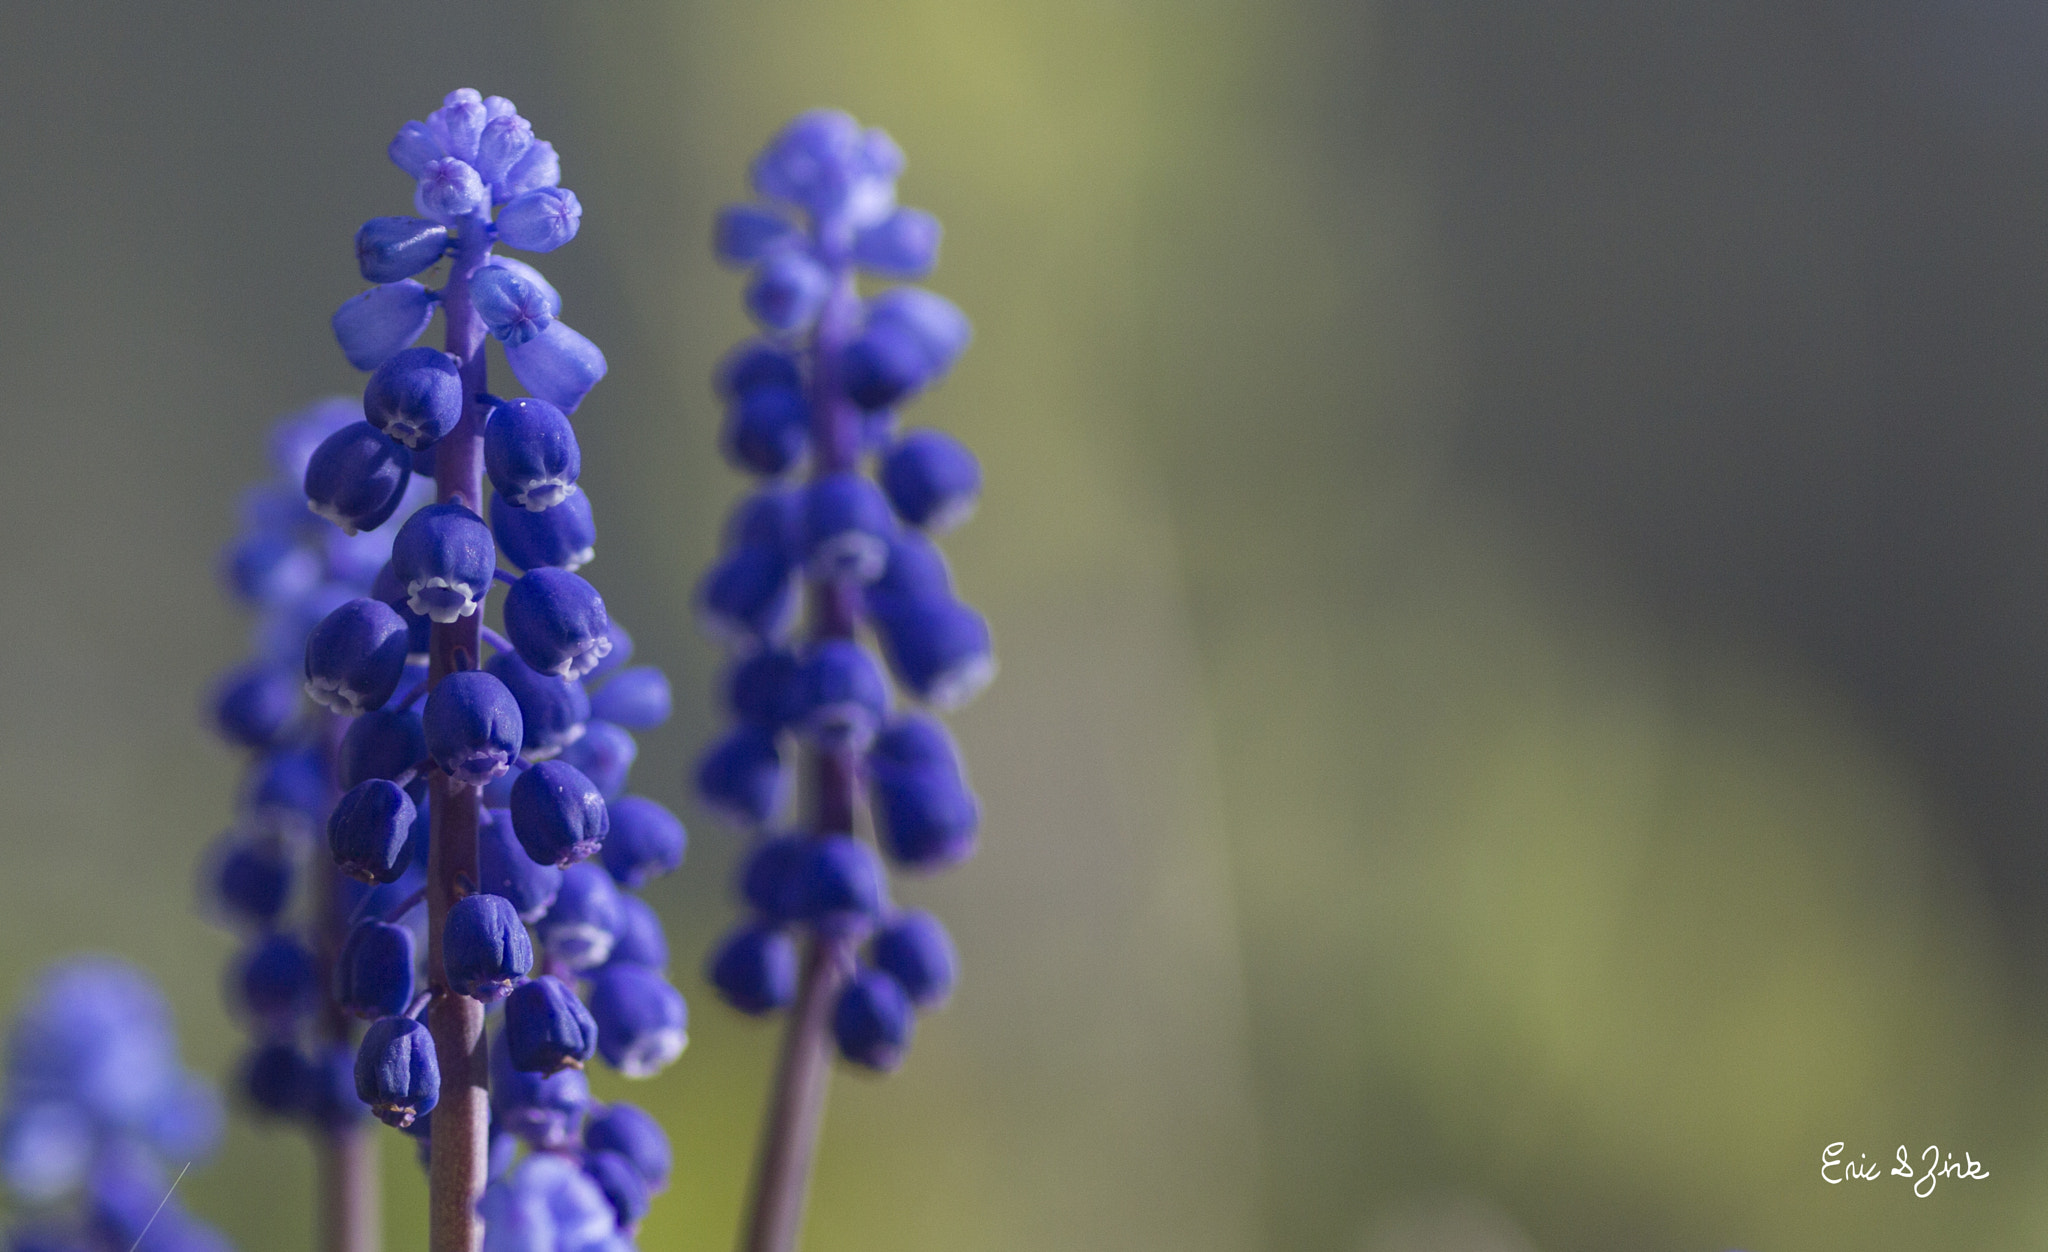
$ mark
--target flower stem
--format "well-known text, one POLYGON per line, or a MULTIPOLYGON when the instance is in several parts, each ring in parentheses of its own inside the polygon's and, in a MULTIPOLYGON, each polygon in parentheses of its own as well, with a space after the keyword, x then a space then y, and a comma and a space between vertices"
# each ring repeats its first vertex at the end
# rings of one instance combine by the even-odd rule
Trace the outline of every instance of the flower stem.
MULTIPOLYGON (((741 1246, 743 1252, 795 1252, 801 1231, 809 1183, 831 1073, 832 1049, 828 1027, 837 995, 853 968, 856 937, 847 933, 814 935, 807 946, 797 1000, 787 1027, 770 1098, 741 1246)), ((837 364, 840 352, 853 334, 860 309, 850 266, 841 266, 811 339, 812 473, 814 477, 854 468, 860 453, 859 417, 840 389, 837 364)), ((850 833, 858 795, 858 769, 851 752, 812 752, 812 835, 850 833)), ((837 582, 812 584, 808 601, 811 640, 854 637, 860 621, 859 588, 837 582)))
MULTIPOLYGON (((479 789, 438 772, 431 775, 432 799, 427 891, 429 982, 437 992, 427 1014, 441 1076, 441 1096, 432 1113, 429 1171, 429 1252, 478 1252, 483 1226, 475 1211, 487 1179, 488 1097, 483 1005, 467 996, 449 995, 441 939, 448 912, 460 897, 462 883, 478 882, 479 789)), ((487 390, 484 328, 470 301, 470 279, 490 252, 484 219, 477 215, 463 225, 443 296, 442 311, 446 326, 445 350, 459 361, 465 396, 463 414, 456 428, 436 445, 436 500, 457 501, 481 515, 483 407, 479 399, 487 390)), ((431 627, 429 684, 458 669, 458 655, 479 656, 481 613, 431 627)))
MULTIPOLYGON (((369 1126, 360 1118, 350 1124, 322 1127, 314 1133, 319 1245, 324 1252, 379 1252, 381 1238, 376 1143, 369 1126)), ((319 950, 318 968, 333 970, 355 919, 344 906, 341 872, 330 863, 318 868, 315 940, 319 950)), ((354 1023, 335 997, 331 979, 324 993, 319 1028, 329 1044, 351 1048, 354 1043, 354 1023)), ((327 713, 321 720, 321 747, 331 770, 337 754, 343 727, 342 719, 327 713)))

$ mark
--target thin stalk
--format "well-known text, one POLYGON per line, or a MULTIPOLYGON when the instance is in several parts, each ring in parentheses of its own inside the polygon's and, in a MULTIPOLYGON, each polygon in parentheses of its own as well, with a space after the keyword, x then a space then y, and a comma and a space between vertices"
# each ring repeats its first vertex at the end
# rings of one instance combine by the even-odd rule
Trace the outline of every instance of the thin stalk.
MULTIPOLYGON (((314 1136, 319 1244, 324 1252, 378 1252, 381 1241, 377 1144, 370 1125, 361 1118, 350 1124, 318 1130, 314 1136)), ((329 863, 317 871, 319 968, 333 970, 353 919, 344 907, 340 872, 329 863)), ((335 999, 331 979, 325 992, 320 1027, 330 1045, 354 1046, 353 1021, 335 999)), ((328 761, 333 762, 341 728, 340 719, 330 715, 323 718, 328 761)))
MULTIPOLYGON (((441 1094, 431 1116, 429 1252, 479 1252, 483 1234, 475 1206, 486 1184, 488 1141, 488 1086, 482 1003, 450 991, 443 961, 442 935, 449 910, 478 880, 479 789, 437 772, 431 774, 432 801, 427 889, 429 982, 433 997, 427 1016, 441 1075, 441 1094)), ((484 408, 479 398, 487 392, 484 326, 470 303, 470 278, 488 256, 489 244, 482 215, 464 223, 443 294, 446 351, 458 360, 466 397, 460 423, 436 445, 436 497, 439 502, 457 501, 481 515, 484 408)), ((458 652, 473 661, 480 656, 481 612, 431 628, 429 685, 456 669, 458 652)))
MULTIPOLYGON (((783 1039, 756 1166, 751 1201, 740 1245, 743 1252, 794 1252, 801 1232, 816 1145, 821 1129, 833 1057, 828 1025, 839 991, 852 971, 856 938, 849 933, 817 936, 807 943, 797 1000, 783 1039)), ((816 477, 855 468, 861 451, 858 413, 841 395, 837 366, 839 355, 855 329, 859 308, 851 267, 842 265, 811 338, 812 475, 816 477)), ((850 832, 858 796, 858 772, 851 752, 809 752, 813 781, 810 832, 814 836, 850 832)), ((860 622, 859 589, 842 583, 811 585, 809 600, 810 639, 853 638, 860 622)))

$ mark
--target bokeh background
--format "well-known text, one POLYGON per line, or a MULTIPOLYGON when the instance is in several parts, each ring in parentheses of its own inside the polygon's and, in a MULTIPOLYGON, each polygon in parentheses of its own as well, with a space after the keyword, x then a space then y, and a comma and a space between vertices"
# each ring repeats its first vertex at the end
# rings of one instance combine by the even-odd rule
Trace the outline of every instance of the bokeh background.
MULTIPOLYGON (((961 872, 905 891, 955 926, 966 977, 896 1078, 836 1082, 810 1225, 809 1248, 1441 1251, 2035 1247, 2048 1237, 2048 842, 2048 421, 2048 10, 2011 0, 1510 4, 1462 0, 813 0, 164 5, 0 4, 0 536, 0 708, 0 1000, 53 955, 86 947, 136 957, 171 986, 191 1057, 224 1075, 239 1045, 218 993, 229 942, 192 903, 194 859, 229 815, 236 762, 197 729, 198 694, 244 638, 210 571, 271 419, 319 395, 360 387, 327 335, 329 311, 353 291, 352 229, 409 201, 382 145, 458 84, 511 96, 561 150, 585 228, 546 268, 612 371, 578 417, 602 533, 593 579, 682 696, 680 716, 645 739, 636 784, 691 819, 690 862, 655 890, 695 1012, 685 1061, 632 1092, 671 1127, 681 1168, 641 1239, 650 1250, 730 1245, 774 1037, 718 1007, 694 968, 723 924, 735 844, 688 801, 685 766, 710 733, 715 652, 691 630, 688 593, 740 482, 717 458, 710 364, 744 329, 736 283, 707 257, 710 214, 742 191, 744 160, 788 114, 829 103, 891 130, 911 156, 902 194, 948 227, 937 286, 974 316, 978 343, 915 417, 967 438, 989 471, 982 515, 949 544, 960 583, 996 624, 1003 676, 956 724, 988 813, 983 853, 961 872), (1857 1151, 1967 1149, 1992 1175, 1915 1200, 1901 1181, 1826 1186, 1819 1153, 1838 1139, 1857 1151)), ((309 1155, 295 1135, 241 1123, 186 1195, 251 1250, 310 1247, 309 1155)), ((385 1138, 390 1247, 420 1247, 425 1193, 407 1145, 385 1138)))

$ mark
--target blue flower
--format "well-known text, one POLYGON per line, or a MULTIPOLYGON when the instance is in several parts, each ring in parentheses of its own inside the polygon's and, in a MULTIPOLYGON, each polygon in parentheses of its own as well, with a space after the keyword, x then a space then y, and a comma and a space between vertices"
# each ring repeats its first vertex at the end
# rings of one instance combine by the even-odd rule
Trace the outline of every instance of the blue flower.
POLYGON ((533 964, 533 952, 527 932, 511 902, 501 897, 480 893, 464 897, 449 910, 442 940, 442 951, 449 984, 455 992, 489 1003, 504 998, 518 980, 525 977, 533 964))
POLYGON ((638 1107, 627 1103, 614 1103, 590 1118, 584 1130, 583 1141, 587 1150, 616 1153, 631 1162, 648 1187, 656 1192, 666 1188, 672 1166, 672 1154, 667 1135, 653 1117, 638 1107))
POLYGON ((611 819, 606 804, 593 783, 580 770, 558 759, 538 763, 525 770, 513 784, 510 808, 514 831, 532 860, 565 868, 596 853, 611 829, 611 819))
POLYGON ((889 974, 870 968, 861 968, 844 986, 833 1010, 832 1029, 841 1054, 850 1061, 870 1069, 888 1071, 898 1067, 914 1033, 914 1008, 906 992, 889 974))
POLYGON ((438 1102, 441 1082, 434 1042, 424 1025, 407 1017, 389 1016, 374 1022, 365 1034, 354 1062, 353 1072, 356 1094, 386 1124, 403 1129, 430 1112, 438 1102))
POLYGON ((506 772, 524 740, 523 722, 517 701, 502 681, 485 671, 470 670, 446 675, 428 695, 422 723, 429 753, 442 770, 459 781, 479 786, 506 772))
POLYGON ((687 1044, 687 1010, 681 993, 655 972, 641 965, 609 965, 593 974, 589 1008, 598 1025, 598 1051, 612 1067, 628 1078, 646 1078, 660 1072, 679 1057, 687 1044))
POLYGON ((503 1028, 513 1066, 522 1071, 551 1074, 565 1068, 580 1068, 596 1051, 597 1025, 573 989, 554 977, 543 975, 517 987, 506 1000, 503 1028))

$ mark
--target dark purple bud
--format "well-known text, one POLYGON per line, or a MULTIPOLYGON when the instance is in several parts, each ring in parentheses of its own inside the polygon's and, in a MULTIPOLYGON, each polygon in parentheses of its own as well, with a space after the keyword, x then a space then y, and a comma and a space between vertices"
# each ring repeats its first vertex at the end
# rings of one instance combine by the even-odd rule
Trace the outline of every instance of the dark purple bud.
POLYGON ((876 934, 871 952, 874 965, 900 984, 912 1004, 921 1010, 942 1003, 950 994, 956 980, 957 960, 950 938, 938 920, 927 912, 912 911, 899 914, 876 934))
POLYGON ((637 964, 661 973, 667 968, 668 948, 665 932, 658 915, 643 899, 628 893, 620 893, 619 929, 606 964, 637 964))
POLYGON ((535 928, 548 955, 573 971, 590 970, 604 964, 611 954, 621 924, 620 892, 600 865, 584 861, 565 868, 557 898, 535 928))
POLYGON ((259 927, 269 927, 281 913, 289 897, 293 878, 293 864, 282 841, 273 837, 230 834, 223 837, 210 858, 213 897, 224 914, 235 921, 259 927))
POLYGON ((527 932, 511 902, 502 897, 478 893, 459 899, 448 913, 443 934, 442 951, 449 984, 455 992, 489 1004, 503 998, 532 968, 533 952, 527 932))
POLYGON ((714 252, 727 265, 748 265, 756 262, 777 249, 798 242, 800 234, 795 224, 772 208, 751 204, 735 204, 722 207, 716 216, 714 230, 714 252))
POLYGON ((224 676, 215 689, 212 704, 213 727, 223 739, 237 746, 260 749, 276 745, 299 708, 300 684, 286 671, 261 663, 242 667, 224 676))
POLYGON ((448 775, 470 785, 482 785, 506 771, 519 751, 524 732, 518 703, 502 681, 485 671, 473 670, 447 674, 430 690, 422 718, 429 754, 448 775))
POLYGON ((588 492, 578 491, 556 505, 537 513, 508 503, 502 496, 493 495, 490 505, 491 526, 501 554, 523 571, 548 565, 573 572, 594 558, 595 528, 588 492))
POLYGON ((798 605, 797 586, 792 563, 778 550, 751 546, 734 549, 718 561, 700 583, 697 593, 699 624, 711 636, 734 647, 749 647, 785 638, 793 624, 798 605))
POLYGON ((396 353, 412 345, 424 333, 433 316, 436 299, 423 285, 410 279, 378 285, 343 302, 332 316, 331 328, 349 364, 360 371, 372 370, 396 353))
POLYGON ((483 668, 504 683, 519 705, 524 730, 523 753, 529 760, 538 761, 550 759, 583 735, 593 704, 579 681, 539 673, 513 653, 499 653, 483 668))
POLYGON ((540 672, 574 679, 587 675, 610 650, 609 623, 602 597, 587 580, 563 570, 544 567, 528 571, 509 590, 503 608, 505 631, 523 660, 540 672))
POLYGON ((842 379, 848 397, 868 411, 888 408, 942 376, 968 343, 972 331, 960 311, 944 298, 918 287, 901 287, 889 289, 870 302, 864 330, 847 348, 841 358, 842 379))
POLYGON ((530 393, 571 413, 608 370, 602 351, 588 339, 557 318, 542 333, 522 343, 507 343, 506 355, 513 374, 530 393))
POLYGON ((898 529, 888 501, 872 481, 861 474, 848 472, 828 475, 814 480, 804 492, 804 563, 810 576, 821 581, 849 580, 859 583, 871 582, 881 575, 888 556, 888 539, 898 529))
POLYGON ((904 521, 933 533, 942 533, 966 521, 974 510, 981 488, 981 470, 977 459, 961 442, 936 430, 918 430, 906 435, 885 452, 880 469, 880 478, 892 507, 904 521))
POLYGON ((525 251, 550 252, 572 240, 578 232, 582 210, 574 192, 558 187, 549 187, 526 192, 506 203, 495 219, 498 241, 504 245, 525 251))
POLYGON ((928 705, 943 710, 957 709, 970 701, 993 680, 996 670, 987 623, 978 612, 956 599, 895 604, 876 614, 875 624, 896 675, 911 692, 928 705))
POLYGON ((564 867, 595 854, 610 830, 610 819, 605 803, 595 786, 581 771, 560 760, 548 760, 529 767, 514 781, 510 799, 510 815, 519 841, 534 862, 564 867))
POLYGON ((770 486, 749 495, 735 507, 725 526, 723 541, 728 550, 756 548, 774 553, 787 563, 794 564, 801 560, 804 548, 804 523, 805 493, 803 488, 770 486))
POLYGON ((672 711, 672 691, 666 675, 658 668, 647 666, 622 670, 591 698, 592 715, 633 730, 653 729, 667 721, 672 711))
POLYGON ((913 279, 922 277, 935 267, 942 227, 932 214, 909 208, 898 208, 889 216, 859 232, 854 241, 853 259, 861 268, 890 278, 913 279))
POLYGON ((480 886, 484 892, 503 897, 511 902, 522 920, 530 923, 538 921, 553 904, 561 887, 561 871, 553 866, 537 864, 520 844, 513 830, 509 813, 489 812, 479 829, 480 886))
POLYGON ((832 1028, 841 1053, 847 1060, 877 1071, 892 1071, 900 1065, 914 1032, 914 1009, 906 993, 887 973, 863 967, 846 983, 834 1008, 832 1028))
POLYGON ((707 807, 740 829, 755 830, 771 824, 786 805, 794 782, 781 756, 776 729, 752 724, 735 727, 708 749, 697 765, 695 780, 698 796, 707 807))
POLYGON ((392 883, 402 875, 412 860, 411 836, 417 813, 413 800, 395 782, 374 777, 355 786, 340 799, 328 820, 328 844, 338 869, 365 882, 392 883))
POLYGON ((640 965, 618 964, 599 969, 591 978, 590 1010, 598 1026, 598 1050, 608 1064, 628 1078, 651 1078, 678 1058, 686 1046, 687 1011, 683 996, 659 974, 640 965))
POLYGON ((305 1110, 315 1081, 311 1062, 291 1043, 277 1042, 257 1047, 244 1059, 241 1070, 241 1089, 258 1112, 274 1117, 292 1117, 305 1110))
POLYGON ((405 521, 395 538, 391 560, 392 572, 406 594, 411 608, 438 623, 451 623, 479 611, 489 591, 496 562, 495 546, 488 528, 475 513, 458 503, 450 502, 424 506, 405 521))
POLYGON ((372 919, 359 922, 350 932, 334 962, 335 999, 339 1006, 357 1017, 371 1020, 404 1015, 415 993, 415 940, 410 928, 372 919))
POLYGON ((308 462, 303 481, 308 508, 349 534, 381 526, 396 511, 411 476, 411 458, 407 450, 364 421, 342 428, 319 445, 308 462))
POLYGON ((766 389, 801 392, 803 388, 802 372, 797 357, 785 347, 763 340, 752 340, 736 346, 721 362, 714 377, 714 386, 727 401, 736 401, 757 390, 766 389))
POLYGON ((803 918, 822 928, 843 929, 867 924, 887 909, 886 873, 872 848, 849 835, 839 834, 808 838, 797 891, 803 918))
POLYGON ((877 736, 869 752, 870 768, 879 776, 896 769, 940 769, 958 778, 961 774, 960 756, 951 736, 937 719, 921 713, 909 713, 891 720, 877 736))
POLYGON ((436 222, 407 216, 390 216, 370 219, 355 234, 355 250, 362 277, 371 283, 391 283, 412 277, 436 263, 447 250, 449 239, 448 228, 436 222))
POLYGON ((430 1112, 436 1105, 440 1091, 440 1076, 434 1042, 426 1026, 403 1016, 388 1016, 374 1022, 366 1031, 355 1059, 353 1071, 356 1094, 384 1124, 403 1129, 430 1112))
POLYGON ((732 665, 726 676, 724 686, 727 707, 737 719, 760 726, 778 728, 792 725, 803 713, 803 695, 800 661, 794 653, 785 649, 764 649, 732 665))
POLYGON ((237 979, 241 1002, 252 1013, 263 1018, 287 1018, 310 1010, 318 999, 319 989, 313 955, 299 940, 285 933, 273 933, 260 940, 242 959, 237 979))
POLYGON ((510 503, 536 512, 553 506, 573 493, 580 470, 580 450, 572 427, 560 408, 544 400, 525 398, 503 402, 493 409, 485 429, 485 464, 495 490, 510 503))
POLYGON ((357 716, 343 736, 336 755, 336 781, 341 787, 351 789, 370 779, 395 780, 420 765, 428 756, 420 714, 408 708, 387 707, 357 716))
POLYGON ((727 936, 712 956, 708 976, 724 1001, 744 1013, 759 1015, 785 1008, 794 1000, 798 973, 798 957, 794 941, 785 929, 771 924, 755 923, 740 927, 727 936))
POLYGON ((804 660, 800 676, 803 730, 822 748, 864 751, 889 713, 889 688, 878 664, 866 649, 850 640, 830 639, 816 643, 804 660))
POLYGON ((639 1107, 625 1103, 615 1103, 591 1118, 584 1131, 583 1140, 588 1151, 617 1153, 630 1161, 650 1190, 659 1191, 666 1187, 672 1166, 672 1151, 666 1134, 654 1118, 639 1107))
POLYGON ((491 333, 507 345, 524 344, 545 331, 552 322, 559 306, 551 288, 545 289, 529 281, 522 275, 503 265, 491 265, 478 270, 472 278, 471 293, 473 307, 491 333))
POLYGON ((308 636, 305 652, 305 689, 310 698, 344 716, 355 716, 381 707, 392 697, 404 672, 409 644, 409 630, 400 614, 375 599, 357 598, 342 604, 327 615, 308 636))
POLYGON ((366 387, 362 404, 366 421, 414 452, 430 447, 455 428, 463 413, 464 391, 457 360, 446 353, 430 347, 415 347, 396 353, 377 367, 366 387))
POLYGON ((621 1230, 630 1230, 645 1216, 651 1204, 647 1184, 628 1159, 617 1153, 601 1151, 586 1154, 581 1166, 602 1193, 621 1230))
POLYGON ((795 388, 763 387, 744 392, 728 407, 720 440, 727 455, 739 469, 769 477, 780 475, 793 469, 808 451, 810 415, 807 399, 795 388))
POLYGON ((654 801, 640 796, 623 796, 610 807, 610 828, 600 851, 603 864, 618 884, 636 890, 653 878, 672 872, 682 864, 688 839, 683 824, 672 812, 654 801))
POLYGON ((743 899, 765 918, 775 922, 788 922, 802 919, 806 915, 805 872, 810 859, 810 840, 806 836, 790 834, 762 838, 751 847, 740 868, 739 889, 743 899))
POLYGON ((513 1065, 507 1042, 507 1032, 499 1028, 490 1043, 489 1070, 490 1102, 496 1125, 527 1142, 531 1147, 545 1151, 561 1150, 577 1140, 584 1115, 591 1105, 587 1079, 581 1069, 564 1069, 549 1076, 520 1070, 513 1065))
POLYGON ((552 976, 542 975, 517 987, 506 1000, 503 1027, 512 1064, 520 1071, 552 1074, 566 1068, 579 1068, 596 1052, 597 1026, 573 989, 552 976))
POLYGON ((890 539, 887 558, 881 575, 864 590, 869 614, 878 617, 905 611, 919 604, 953 599, 952 580, 942 553, 923 533, 913 530, 900 530, 890 539))
POLYGON ((593 717, 586 724, 584 734, 565 749, 559 758, 585 774, 608 804, 623 796, 631 767, 637 756, 637 744, 631 735, 620 727, 593 717))

